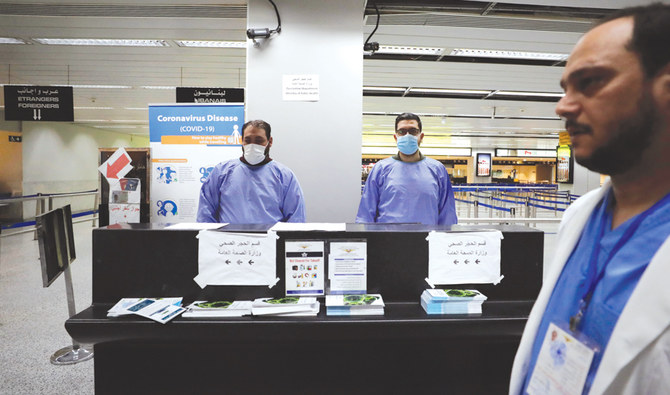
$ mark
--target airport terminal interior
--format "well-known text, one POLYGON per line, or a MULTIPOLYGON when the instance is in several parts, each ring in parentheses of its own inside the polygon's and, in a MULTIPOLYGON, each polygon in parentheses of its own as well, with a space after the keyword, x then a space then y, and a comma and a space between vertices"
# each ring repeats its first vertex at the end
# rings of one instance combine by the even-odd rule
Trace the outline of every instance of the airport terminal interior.
MULTIPOLYGON (((50 363, 52 353, 73 343, 63 324, 69 316, 64 278, 43 287, 34 217, 50 209, 70 204, 74 215, 74 239, 77 255, 71 267, 76 311, 86 309, 92 301, 93 232, 98 226, 111 223, 99 210, 111 197, 98 168, 119 146, 140 157, 142 185, 147 190, 158 174, 147 156, 152 143, 149 106, 176 103, 179 89, 192 88, 190 102, 211 103, 217 91, 241 92, 246 119, 265 119, 273 125, 272 157, 295 171, 305 192, 308 222, 353 223, 363 183, 376 162, 397 152, 393 136, 395 116, 405 111, 420 115, 423 125, 422 153, 440 161, 449 173, 455 194, 459 224, 479 226, 506 224, 543 231, 544 274, 556 249, 555 238, 562 213, 575 198, 601 185, 606 176, 593 173, 575 163, 563 123, 553 110, 563 94, 558 82, 571 49, 593 22, 620 7, 651 2, 642 0, 546 1, 542 0, 466 1, 348 0, 344 2, 287 0, 110 1, 96 0, 0 0, 0 120, 0 340, 3 345, 0 361, 1 394, 95 393, 94 360, 59 367, 50 363), (8 107, 8 93, 32 88, 49 91, 49 87, 71 87, 71 118, 64 121, 36 110, 16 112, 8 107), (288 98, 284 76, 307 78, 318 95, 307 98, 288 98), (258 35, 248 39, 246 29, 260 29, 258 35), (281 31, 262 33, 281 25, 281 31)), ((150 211, 156 198, 143 191, 142 201, 150 211)), ((156 214, 144 213, 153 222, 156 214)))

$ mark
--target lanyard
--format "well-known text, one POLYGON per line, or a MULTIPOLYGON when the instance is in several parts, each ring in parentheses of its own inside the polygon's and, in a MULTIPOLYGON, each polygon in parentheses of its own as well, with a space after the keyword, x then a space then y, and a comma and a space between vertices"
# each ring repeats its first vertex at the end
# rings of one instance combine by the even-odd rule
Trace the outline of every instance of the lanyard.
MULTIPOLYGON (((650 208, 638 215, 628 227, 609 253, 597 275, 596 274, 598 258, 600 254, 600 245, 606 229, 608 225, 608 216, 604 212, 600 220, 599 227, 597 231, 598 236, 594 243, 594 245, 589 262, 589 277, 588 275, 589 285, 587 291, 580 300, 577 313, 571 317, 569 322, 570 330, 574 332, 579 329, 582 319, 597 285, 604 276, 606 268, 612 259, 619 251, 632 237, 643 221, 670 201, 670 194, 667 194, 664 198, 657 202, 650 208)), ((603 202, 603 209, 606 210, 610 200, 611 191, 603 202)))

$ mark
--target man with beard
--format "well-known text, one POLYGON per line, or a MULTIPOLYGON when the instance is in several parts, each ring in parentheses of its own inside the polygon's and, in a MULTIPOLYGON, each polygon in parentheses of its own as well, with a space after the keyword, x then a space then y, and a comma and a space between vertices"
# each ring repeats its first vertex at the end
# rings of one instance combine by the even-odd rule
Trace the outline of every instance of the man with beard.
POLYGON ((242 140, 243 156, 237 159, 219 163, 213 170, 201 188, 197 218, 198 222, 250 224, 285 222, 305 222, 305 205, 302 191, 295 175, 289 168, 269 158, 269 151, 272 144, 271 127, 266 121, 254 120, 244 124, 242 128, 242 140))
POLYGON ((598 394, 670 394, 670 205, 670 52, 666 43, 670 35, 670 5, 655 4, 648 6, 623 9, 596 26, 580 39, 567 62, 561 81, 565 94, 555 110, 566 122, 576 160, 591 170, 609 175, 610 179, 603 187, 582 197, 566 211, 559 231, 556 256, 528 320, 514 363, 509 394, 585 393, 598 394))

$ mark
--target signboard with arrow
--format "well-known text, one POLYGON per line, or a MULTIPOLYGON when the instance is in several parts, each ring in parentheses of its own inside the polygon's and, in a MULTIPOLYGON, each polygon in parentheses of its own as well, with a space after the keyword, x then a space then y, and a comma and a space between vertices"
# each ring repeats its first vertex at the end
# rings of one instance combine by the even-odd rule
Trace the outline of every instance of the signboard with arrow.
POLYGON ((10 121, 57 121, 74 122, 73 99, 73 88, 64 86, 34 86, 12 85, 4 85, 5 114, 5 120, 10 121))
POLYGON ((131 164, 131 159, 129 155, 122 146, 121 147, 104 162, 98 169, 105 177, 110 184, 114 183, 115 184, 119 182, 119 179, 123 177, 133 168, 131 164))

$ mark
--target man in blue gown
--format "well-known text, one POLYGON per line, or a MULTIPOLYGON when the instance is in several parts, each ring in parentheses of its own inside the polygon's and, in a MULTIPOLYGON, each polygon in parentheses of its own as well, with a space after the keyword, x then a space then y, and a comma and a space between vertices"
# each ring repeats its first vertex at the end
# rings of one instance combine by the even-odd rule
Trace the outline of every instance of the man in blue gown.
POLYGON ((449 176, 444 166, 436 160, 424 156, 418 148, 424 136, 420 119, 416 114, 404 113, 396 117, 394 139, 396 140, 399 151, 397 155, 385 159, 375 164, 366 181, 356 219, 360 223, 413 223, 449 225, 457 223, 454 196, 449 176))
POLYGON ((295 174, 287 167, 271 159, 268 154, 272 145, 271 126, 260 119, 244 123, 242 130, 243 157, 220 163, 215 167, 201 188, 197 218, 198 222, 249 224, 285 222, 305 222, 305 207, 303 194, 295 174))
POLYGON ((565 92, 555 110, 564 119, 577 162, 593 171, 611 176, 604 185, 578 199, 564 214, 556 243, 557 250, 537 300, 529 316, 513 366, 509 394, 576 393, 581 394, 670 394, 670 386, 670 156, 670 53, 667 42, 670 35, 670 5, 655 4, 621 10, 596 26, 580 39, 569 57, 560 83, 565 92), (565 347, 555 347, 559 340, 565 347))

